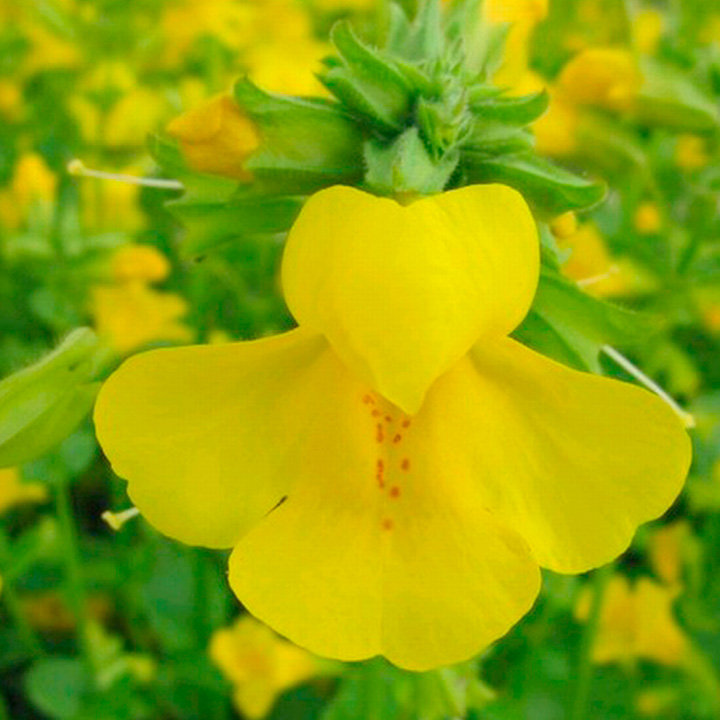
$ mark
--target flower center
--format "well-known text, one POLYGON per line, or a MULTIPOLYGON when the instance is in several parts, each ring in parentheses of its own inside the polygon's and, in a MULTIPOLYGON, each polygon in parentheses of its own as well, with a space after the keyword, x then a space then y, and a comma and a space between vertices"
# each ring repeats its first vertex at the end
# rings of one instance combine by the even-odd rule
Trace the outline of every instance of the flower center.
POLYGON ((377 454, 372 481, 388 502, 381 503, 382 508, 380 524, 383 531, 391 531, 395 525, 393 517, 393 503, 399 499, 403 492, 403 483, 411 469, 411 461, 406 449, 404 441, 411 428, 411 418, 379 395, 367 392, 362 398, 362 402, 366 409, 371 421, 371 430, 377 450, 377 454))

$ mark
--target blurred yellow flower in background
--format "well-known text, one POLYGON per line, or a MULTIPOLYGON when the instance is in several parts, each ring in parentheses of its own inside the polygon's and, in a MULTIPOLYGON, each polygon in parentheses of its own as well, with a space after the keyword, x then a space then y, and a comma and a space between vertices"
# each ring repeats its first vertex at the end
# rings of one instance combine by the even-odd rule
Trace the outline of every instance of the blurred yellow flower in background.
POLYGON ((188 310, 186 301, 175 293, 163 292, 150 287, 149 283, 166 278, 169 268, 166 260, 159 252, 148 246, 131 246, 120 249, 111 263, 112 283, 97 285, 91 289, 91 312, 97 332, 112 349, 122 355, 154 341, 173 341, 183 343, 191 341, 193 336, 192 331, 182 321, 188 310))
POLYGON ((48 497, 47 489, 44 485, 34 482, 23 482, 20 477, 20 471, 16 468, 0 468, 0 514, 5 512, 15 506, 25 503, 40 503, 45 501, 48 497))
POLYGON ((648 548, 648 558, 654 573, 669 589, 675 589, 679 592, 683 577, 683 569, 687 555, 692 551, 693 538, 689 523, 685 520, 679 520, 654 530, 650 537, 648 548))
POLYGON ((579 105, 590 105, 615 110, 625 110, 629 108, 643 82, 642 74, 633 55, 625 49, 610 47, 594 47, 583 50, 572 58, 562 69, 556 83, 557 92, 566 100, 579 105))
POLYGON ((512 93, 519 95, 542 89, 542 84, 536 76, 529 72, 529 42, 537 24, 547 16, 548 8, 548 0, 488 0, 482 4, 482 11, 485 20, 493 24, 506 23, 510 24, 506 40, 503 62, 493 78, 497 85, 510 88, 512 93))
POLYGON ((635 289, 638 284, 637 273, 627 260, 621 259, 614 259, 610 254, 603 238, 596 226, 589 221, 578 226, 574 234, 556 235, 558 248, 572 251, 563 266, 564 274, 582 285, 589 294, 600 296, 611 296, 624 294, 635 289))
POLYGON ((253 121, 244 114, 229 95, 220 95, 209 100, 172 120, 167 127, 168 134, 179 141, 182 152, 189 166, 195 170, 248 181, 252 176, 243 166, 249 156, 258 146, 260 141, 258 131, 253 121))
MULTIPOLYGON (((646 577, 639 578, 632 586, 625 576, 616 573, 609 580, 601 605, 598 630, 592 652, 593 661, 599 664, 616 663, 629 664, 637 660, 645 660, 671 666, 681 666, 688 658, 690 646, 686 636, 674 617, 672 605, 676 595, 673 591, 646 577)), ((586 588, 579 598, 575 611, 576 619, 587 620, 591 602, 590 590, 586 588)))
POLYGON ((675 149, 675 161, 678 167, 689 171, 701 169, 707 165, 710 159, 707 147, 707 141, 703 138, 699 136, 690 134, 682 134, 677 139, 675 149))
POLYGON ((663 34, 665 21, 663 16, 657 9, 650 7, 646 7, 641 9, 632 16, 632 35, 635 48, 641 53, 649 55, 653 55, 656 51, 663 34))
POLYGON ((149 283, 162 281, 168 277, 170 270, 168 259, 154 247, 149 245, 127 245, 118 249, 113 255, 111 262, 111 277, 117 283, 122 283, 134 281, 141 281, 149 283))
POLYGON ((31 210, 36 210, 48 219, 51 212, 57 185, 57 177, 47 165, 42 156, 34 152, 28 152, 21 156, 15 167, 12 179, 8 187, 0 191, 0 220, 3 224, 12 229, 18 228, 28 216, 31 210))
POLYGON ((247 614, 237 619, 232 626, 217 630, 212 636, 209 648, 210 657, 226 679, 233 685, 233 697, 235 705, 242 714, 252 720, 263 718, 269 713, 278 697, 285 691, 310 679, 318 673, 318 660, 306 651, 281 638, 266 626, 247 614))
POLYGON ((637 208, 633 220, 634 226, 638 233, 643 234, 654 234, 659 232, 662 228, 662 216, 656 202, 650 201, 642 201, 637 208))

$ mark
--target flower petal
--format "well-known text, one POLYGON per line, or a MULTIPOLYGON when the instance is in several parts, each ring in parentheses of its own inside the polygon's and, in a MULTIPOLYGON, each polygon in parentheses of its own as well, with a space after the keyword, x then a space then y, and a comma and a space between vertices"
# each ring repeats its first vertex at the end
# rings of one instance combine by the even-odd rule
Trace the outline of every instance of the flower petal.
POLYGON ((392 200, 375 197, 352 188, 336 186, 317 193, 305 205, 289 235, 283 263, 283 284, 289 308, 300 324, 323 333, 346 364, 364 381, 410 414, 417 411, 430 384, 461 358, 480 336, 504 336, 517 326, 528 310, 537 285, 539 248, 535 223, 520 193, 501 185, 477 185, 447 192, 403 206, 392 200))
POLYGON ((499 520, 516 529, 527 541, 540 565, 559 572, 581 572, 609 561, 626 549, 637 526, 662 514, 679 494, 690 463, 690 442, 680 419, 662 400, 646 390, 622 382, 572 370, 542 356, 506 337, 474 348, 469 356, 439 380, 428 398, 428 412, 443 412, 447 421, 436 441, 457 448, 451 460, 454 472, 471 472, 483 488, 486 504, 499 520))
POLYGON ((124 363, 103 386, 96 405, 95 418, 98 438, 116 473, 128 480, 130 497, 150 522, 164 533, 186 543, 229 548, 250 527, 274 507, 283 498, 301 472, 294 467, 292 449, 313 431, 313 414, 329 365, 338 365, 324 338, 298 330, 275 337, 252 342, 158 350, 136 355, 124 363))
POLYGON ((237 546, 230 560, 230 583, 237 596, 252 613, 295 642, 316 653, 346 660, 360 660, 380 653, 401 667, 417 671, 465 660, 505 633, 531 606, 539 588, 539 570, 521 537, 501 526, 483 506, 478 484, 469 476, 446 471, 447 461, 455 449, 433 443, 443 416, 420 414, 411 420, 377 396, 366 394, 364 404, 349 383, 347 392, 337 392, 327 410, 329 422, 325 442, 301 458, 309 481, 298 482, 286 501, 246 535, 237 546))

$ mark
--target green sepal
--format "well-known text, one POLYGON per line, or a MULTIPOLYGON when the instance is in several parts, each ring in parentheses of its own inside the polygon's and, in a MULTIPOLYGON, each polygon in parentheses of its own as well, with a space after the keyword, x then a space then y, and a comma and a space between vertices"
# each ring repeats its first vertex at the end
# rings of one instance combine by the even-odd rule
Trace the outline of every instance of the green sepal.
POLYGON ((180 252, 186 257, 196 257, 240 237, 267 235, 285 232, 290 228, 302 205, 300 197, 258 194, 234 182, 230 188, 222 179, 206 176, 192 180, 183 197, 168 204, 168 209, 183 223, 185 230, 180 252))
POLYGON ((492 158, 471 150, 464 150, 462 156, 462 168, 469 183, 481 183, 496 182, 506 184, 521 192, 541 219, 548 219, 568 211, 586 209, 600 202, 605 196, 606 188, 603 183, 583 178, 559 167, 542 158, 526 153, 492 158))
POLYGON ((43 455, 72 433, 92 408, 101 383, 94 382, 99 344, 94 333, 87 327, 72 332, 59 347, 35 364, 4 379, 0 384, 0 468, 20 465, 43 455))
POLYGON ((505 123, 518 126, 525 126, 536 120, 545 113, 549 105, 549 94, 544 90, 540 92, 518 97, 499 97, 495 94, 488 94, 488 86, 481 85, 469 88, 469 106, 473 113, 481 121, 492 121, 505 123))
POLYGON ((175 141, 156 135, 152 140, 151 153, 165 172, 182 181, 185 190, 181 196, 166 203, 166 208, 185 227, 180 248, 181 254, 187 258, 195 258, 236 239, 251 236, 271 235, 288 231, 302 204, 301 197, 266 194, 257 191, 257 183, 245 184, 229 178, 199 173, 188 167, 175 141))
POLYGON ((543 267, 537 292, 529 314, 514 334, 516 338, 533 349, 558 361, 580 370, 600 372, 599 355, 604 344, 628 345, 642 342, 657 329, 652 318, 586 294, 578 285, 552 269, 543 267))
POLYGON ((490 158, 529 152, 534 148, 534 137, 529 130, 501 122, 491 121, 480 121, 476 120, 463 143, 467 151, 486 155, 490 158))
POLYGON ((444 189, 457 166, 460 154, 455 151, 450 151, 437 160, 431 155, 420 136, 418 128, 412 127, 399 136, 394 142, 388 145, 374 140, 367 141, 365 147, 365 156, 367 167, 365 183, 371 190, 380 194, 389 195, 395 193, 431 194, 440 192, 444 189))
POLYGON ((347 22, 338 22, 333 29, 330 37, 344 63, 329 68, 320 79, 349 111, 366 119, 370 127, 385 132, 399 132, 406 123, 412 107, 413 93, 412 84, 393 61, 382 56, 380 52, 367 47, 355 35, 347 22))
POLYGON ((636 119, 641 123, 653 126, 661 126, 686 132, 707 132, 716 130, 720 124, 720 116, 715 102, 677 69, 646 57, 642 64, 644 83, 634 103, 633 112, 636 119))
POLYGON ((242 79, 234 86, 234 97, 242 109, 257 124, 261 138, 261 146, 246 161, 245 168, 254 174, 256 188, 261 192, 284 194, 309 194, 327 186, 340 183, 355 184, 362 178, 362 132, 353 119, 336 103, 321 99, 288 97, 264 92, 246 79, 242 79))

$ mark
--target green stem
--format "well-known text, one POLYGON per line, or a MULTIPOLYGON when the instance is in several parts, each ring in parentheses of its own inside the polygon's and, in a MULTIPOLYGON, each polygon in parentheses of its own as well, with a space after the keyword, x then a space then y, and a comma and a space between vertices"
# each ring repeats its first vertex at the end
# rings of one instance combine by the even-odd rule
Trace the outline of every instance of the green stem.
MULTIPOLYGON (((41 640, 26 618, 20 599, 14 587, 14 578, 5 576, 2 591, 2 598, 9 614, 21 640, 30 654, 34 656, 42 654, 43 648, 41 640)), ((11 552, 7 536, 4 530, 0 530, 0 557, 4 568, 9 565, 11 558, 11 552)))
POLYGON ((81 656, 92 674, 94 669, 87 616, 87 596, 84 582, 77 530, 72 513, 70 488, 68 483, 64 482, 58 484, 55 490, 55 498, 56 508, 59 524, 63 555, 66 565, 68 591, 73 613, 76 619, 79 648, 81 656))
POLYGON ((590 610, 583 632, 580 645, 574 693, 570 710, 569 720, 585 720, 589 717, 588 712, 588 705, 593 671, 592 662, 592 652, 599 626, 602 605, 607 584, 613 569, 613 565, 609 564, 595 571, 592 582, 592 594, 590 610))

